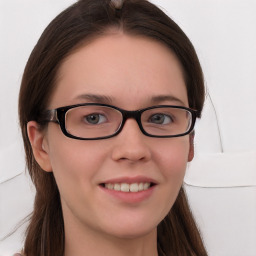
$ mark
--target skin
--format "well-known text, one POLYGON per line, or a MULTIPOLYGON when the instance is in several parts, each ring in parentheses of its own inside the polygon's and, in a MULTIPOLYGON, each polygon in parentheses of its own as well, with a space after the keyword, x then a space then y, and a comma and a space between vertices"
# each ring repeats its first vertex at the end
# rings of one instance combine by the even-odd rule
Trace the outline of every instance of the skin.
MULTIPOLYGON (((164 139, 148 137, 142 134, 135 120, 128 119, 121 133, 113 138, 103 140, 83 141, 66 138, 57 124, 51 122, 43 132, 34 121, 28 122, 28 133, 36 160, 45 171, 54 173, 61 197, 65 226, 65 256, 100 255, 132 255, 136 256, 147 255, 157 255, 156 227, 170 210, 176 198, 183 181, 187 162, 193 159, 193 146, 189 135, 181 137, 164 139), (99 184, 109 179, 142 176, 153 179, 157 183, 151 195, 143 201, 135 203, 128 203, 111 196, 100 188, 99 184)), ((179 105, 188 106, 188 98, 180 64, 174 54, 164 45, 146 38, 127 35, 121 32, 107 34, 78 49, 63 62, 58 73, 57 85, 49 104, 49 109, 79 103, 96 101, 80 96, 86 94, 101 95, 109 97, 112 105, 128 110, 134 110, 160 104, 179 105), (172 96, 177 99, 152 101, 152 97, 159 96, 172 96)))

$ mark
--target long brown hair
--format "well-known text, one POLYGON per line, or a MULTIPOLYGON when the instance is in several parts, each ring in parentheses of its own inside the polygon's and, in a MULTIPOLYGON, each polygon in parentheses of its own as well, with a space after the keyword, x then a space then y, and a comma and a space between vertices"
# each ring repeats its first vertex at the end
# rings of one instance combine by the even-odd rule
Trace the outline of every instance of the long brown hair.
MULTIPOLYGON (((54 19, 45 30, 32 52, 25 68, 19 96, 19 115, 26 156, 28 170, 36 189, 34 208, 26 234, 24 252, 26 256, 63 256, 65 239, 64 226, 59 192, 53 174, 43 171, 35 160, 28 137, 26 126, 29 121, 34 120, 40 124, 40 115, 45 110, 54 89, 58 69, 65 58, 77 48, 86 42, 102 35, 110 29, 117 29, 127 34, 144 36, 160 42, 169 47, 171 51, 175 53, 182 66, 186 85, 188 98, 190 107, 198 110, 198 117, 200 117, 205 97, 203 74, 195 51, 190 41, 178 25, 156 6, 145 0, 125 0, 121 8, 117 8, 110 0, 80 0, 65 10, 54 19)), ((169 213, 158 227, 158 247, 159 255, 174 256, 196 255, 203 256, 207 255, 197 227, 190 211, 183 188, 182 187, 175 203, 169 213)), ((42 130, 45 124, 41 124, 42 130)))

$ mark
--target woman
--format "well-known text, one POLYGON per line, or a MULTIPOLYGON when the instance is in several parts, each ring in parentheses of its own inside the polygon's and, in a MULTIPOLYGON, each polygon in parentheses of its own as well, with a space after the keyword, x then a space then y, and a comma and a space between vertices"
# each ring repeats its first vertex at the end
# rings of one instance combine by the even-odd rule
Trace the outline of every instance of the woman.
POLYGON ((36 188, 34 208, 28 228, 23 252, 25 256, 116 255, 207 255, 184 194, 182 184, 187 162, 192 160, 194 152, 193 144, 195 119, 201 115, 204 99, 204 87, 202 71, 192 44, 179 27, 159 9, 147 1, 143 0, 110 1, 106 0, 80 0, 57 16, 45 30, 31 54, 24 72, 20 93, 19 104, 20 123, 24 141, 28 169, 36 188))

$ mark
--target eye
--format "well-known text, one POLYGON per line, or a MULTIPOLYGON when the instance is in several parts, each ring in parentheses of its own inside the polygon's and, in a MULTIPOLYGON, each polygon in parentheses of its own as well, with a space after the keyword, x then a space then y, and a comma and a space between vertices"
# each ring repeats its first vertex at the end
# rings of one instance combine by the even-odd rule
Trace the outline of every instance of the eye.
POLYGON ((92 124, 100 124, 106 121, 107 120, 105 116, 104 115, 95 113, 96 114, 91 114, 84 117, 84 119, 85 119, 87 123, 92 124))
POLYGON ((163 125, 172 123, 173 121, 171 117, 165 114, 159 113, 153 115, 149 118, 149 122, 156 124, 160 124, 163 125))

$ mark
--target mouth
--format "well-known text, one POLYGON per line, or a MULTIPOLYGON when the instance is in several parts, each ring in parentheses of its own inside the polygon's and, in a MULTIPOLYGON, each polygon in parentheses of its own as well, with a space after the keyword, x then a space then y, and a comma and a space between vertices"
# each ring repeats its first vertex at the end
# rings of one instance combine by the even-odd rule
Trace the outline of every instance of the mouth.
POLYGON ((149 200, 155 192, 156 188, 159 183, 151 178, 150 177, 140 176, 131 177, 125 176, 127 177, 122 177, 110 179, 103 182, 99 184, 99 186, 104 194, 113 198, 119 202, 131 204, 137 204, 149 200))
POLYGON ((129 193, 133 193, 140 192, 148 190, 152 187, 156 185, 155 183, 149 182, 141 182, 137 183, 102 183, 99 185, 105 188, 105 189, 117 191, 129 193))

